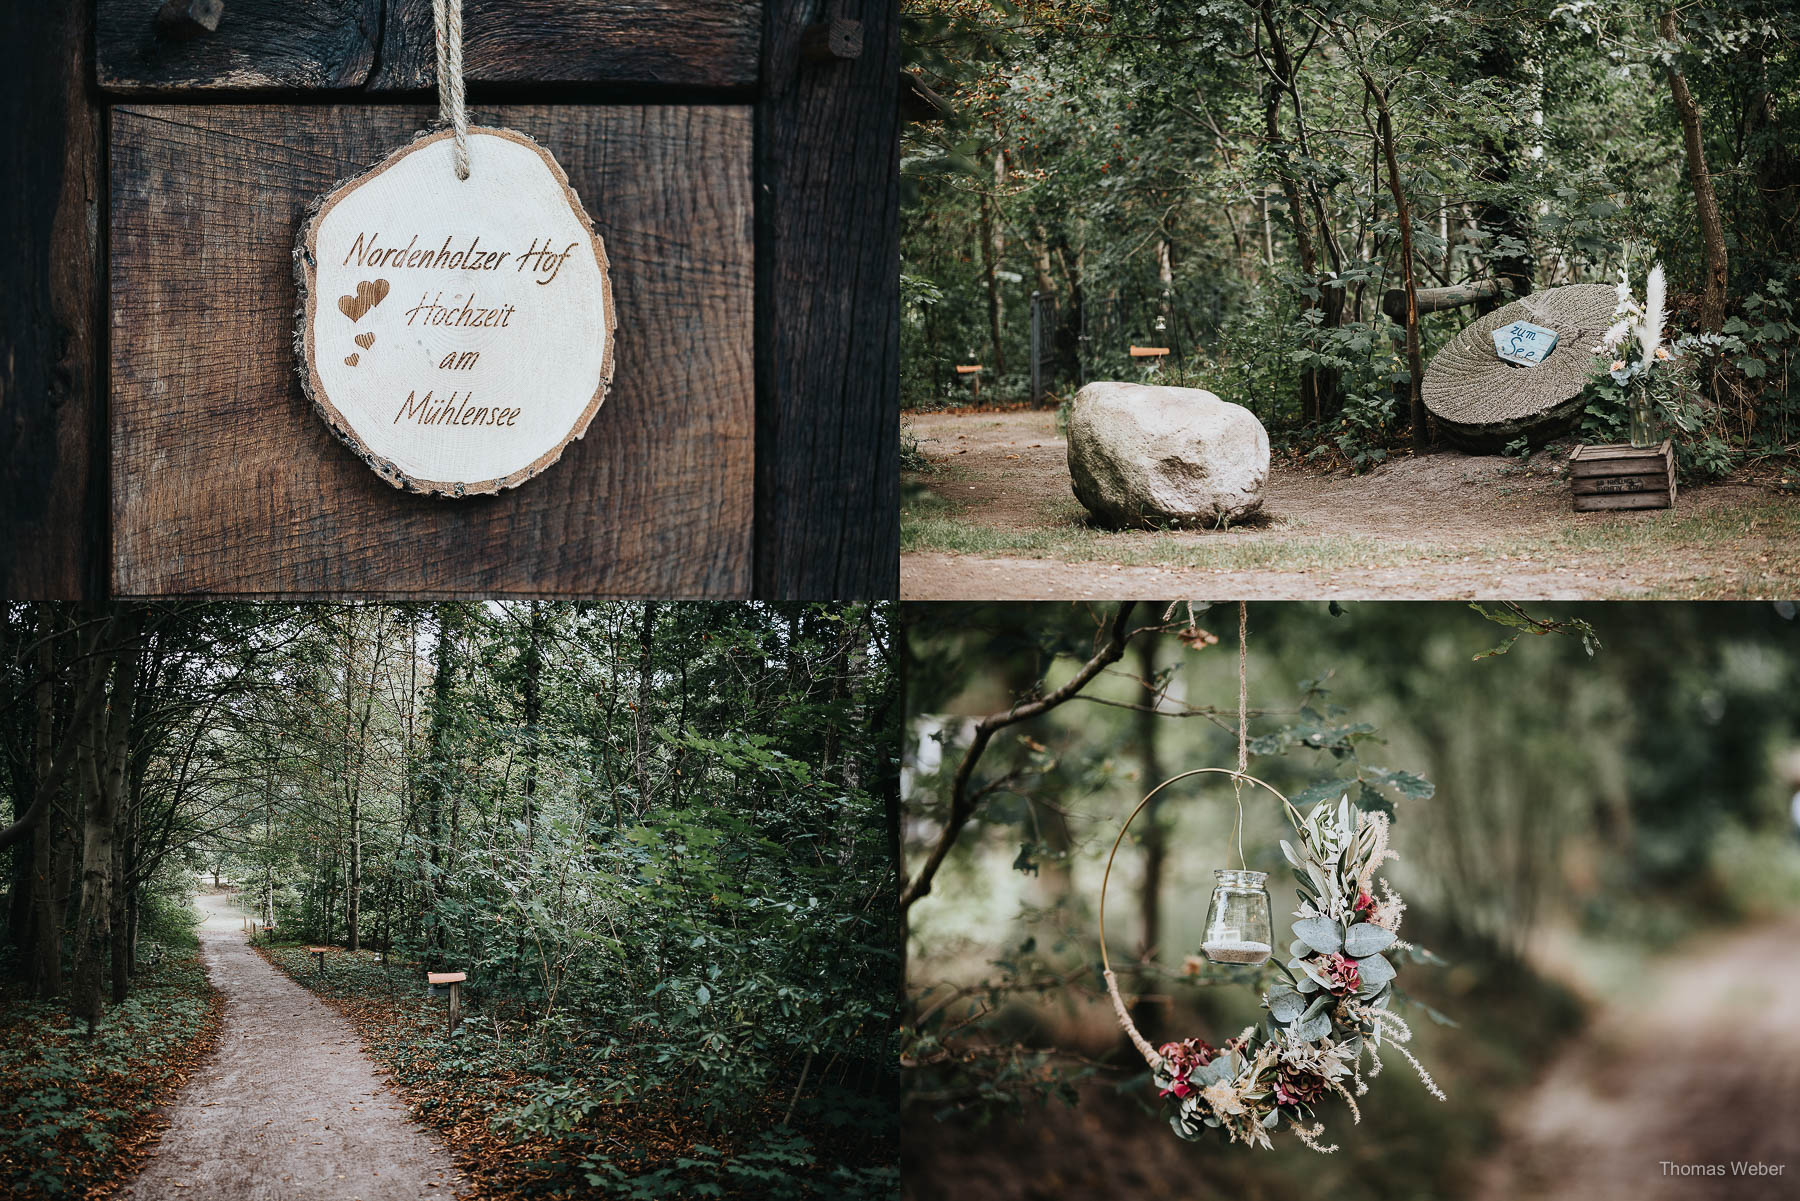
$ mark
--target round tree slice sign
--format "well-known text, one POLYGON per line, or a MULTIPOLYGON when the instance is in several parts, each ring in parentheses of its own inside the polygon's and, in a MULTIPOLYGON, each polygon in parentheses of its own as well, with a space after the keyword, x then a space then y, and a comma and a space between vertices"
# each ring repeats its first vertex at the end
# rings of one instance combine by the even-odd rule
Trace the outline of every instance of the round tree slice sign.
POLYGON ((562 169, 544 149, 515 130, 479 128, 469 131, 470 178, 457 179, 450 131, 423 136, 326 196, 302 232, 295 254, 302 299, 299 344, 304 389, 332 430, 380 475, 397 487, 452 496, 495 492, 520 484, 555 463, 569 442, 582 436, 604 399, 612 375, 615 321, 604 247, 562 169))

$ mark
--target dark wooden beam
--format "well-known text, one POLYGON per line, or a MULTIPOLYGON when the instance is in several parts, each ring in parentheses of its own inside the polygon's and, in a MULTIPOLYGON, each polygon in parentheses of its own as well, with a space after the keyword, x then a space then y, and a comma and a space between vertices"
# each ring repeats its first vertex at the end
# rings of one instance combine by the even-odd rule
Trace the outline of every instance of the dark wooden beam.
POLYGON ((104 117, 88 84, 93 8, 87 3, 16 3, 0 11, 0 110, 7 114, 0 136, 0 358, 0 596, 9 599, 72 599, 98 596, 105 562, 103 359, 105 339, 102 243, 105 222, 104 117))
POLYGON ((757 291, 756 590, 759 597, 820 599, 894 596, 898 590, 898 24, 895 6, 883 0, 847 0, 833 17, 861 24, 860 52, 853 58, 808 59, 819 6, 801 0, 768 0, 765 12, 762 91, 757 108, 757 291))

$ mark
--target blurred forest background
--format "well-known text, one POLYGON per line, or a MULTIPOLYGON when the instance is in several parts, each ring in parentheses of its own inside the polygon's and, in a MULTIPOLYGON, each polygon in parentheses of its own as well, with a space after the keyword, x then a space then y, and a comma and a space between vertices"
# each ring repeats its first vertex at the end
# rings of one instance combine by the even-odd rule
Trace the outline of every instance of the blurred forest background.
MULTIPOLYGON (((1800 628, 1792 605, 1622 604, 1494 608, 1505 627, 1461 604, 1249 605, 1250 772, 1300 800, 1340 796, 1394 813, 1398 861, 1383 872, 1409 902, 1404 934, 1446 962, 1406 967, 1399 979, 1418 1054, 1450 1097, 1436 1102, 1400 1063, 1372 1083, 1360 1127, 1334 1102, 1325 1114, 1342 1151, 1325 1158, 1283 1139, 1272 1153, 1177 1141, 1161 1118, 1143 1065, 1118 1031, 1100 979, 1094 915, 1102 865, 1119 823, 1152 784, 1188 768, 1234 764, 1237 711, 1236 605, 1200 611, 1200 635, 1184 631, 1186 606, 912 605, 903 608, 912 655, 903 795, 906 861, 901 898, 908 939, 903 1155, 910 1198, 1066 1198, 1123 1196, 1406 1198, 1543 1195, 1610 1197, 1779 1196, 1800 1166, 1791 1122, 1756 1118, 1800 1103, 1800 1040, 1787 999, 1800 983, 1800 845, 1789 803, 1800 784, 1800 628), (1785 1159, 1788 1181, 1661 1179, 1658 1160, 1785 1159)), ((1185 965, 1197 953, 1215 868, 1235 865, 1231 787, 1204 779, 1176 785, 1131 830, 1108 894, 1110 953, 1151 1043, 1197 1035, 1216 1044, 1258 1018, 1259 969, 1185 965)), ((1288 833, 1278 806, 1246 789, 1243 844, 1249 867, 1269 872, 1280 947, 1295 900, 1276 841, 1288 833)))
POLYGON ((258 944, 301 983, 343 1004, 375 1055, 449 1137, 476 1194, 852 1196, 895 1186, 891 809, 898 750, 899 680, 886 607, 699 603, 296 605, 173 602, 100 606, 12 605, 0 609, 0 848, 6 904, 0 968, 0 1194, 57 1195, 105 1184, 143 1141, 144 1121, 218 1030, 217 1000, 198 959, 195 889, 234 888, 244 909, 277 930, 258 944), (444 1037, 442 1001, 421 1001, 424 970, 467 972, 469 1019, 455 1041, 444 1037), (317 972, 307 943, 337 948, 317 972))
MULTIPOLYGON (((1589 0, 1208 0, 1184 4, 996 0, 908 0, 904 7, 909 113, 902 154, 903 405, 967 404, 976 378, 982 403, 1026 402, 1035 357, 1053 404, 1090 379, 1145 379, 1131 345, 1171 349, 1157 381, 1205 388, 1253 410, 1281 447, 1360 469, 1416 439, 1419 366, 1475 316, 1535 287, 1616 280, 1626 267, 1637 290, 1653 260, 1666 263, 1697 423, 1681 439, 1683 472, 1704 479, 1748 463, 1786 462, 1800 439, 1791 375, 1800 328, 1794 311, 1800 207, 1800 28, 1793 0, 1593 3, 1589 0), (1408 318, 1402 290, 1473 285, 1472 303, 1408 318), (982 364, 980 376, 957 376, 956 364, 982 364)), ((1618 441, 1624 416, 1600 380, 1594 385, 1580 433, 1588 440, 1618 441)))

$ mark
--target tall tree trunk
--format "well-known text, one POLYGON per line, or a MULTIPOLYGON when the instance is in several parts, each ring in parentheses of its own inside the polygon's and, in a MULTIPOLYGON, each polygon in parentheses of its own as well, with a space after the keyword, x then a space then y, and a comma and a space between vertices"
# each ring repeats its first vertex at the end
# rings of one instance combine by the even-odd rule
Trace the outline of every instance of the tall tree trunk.
MULTIPOLYGON (((1481 202, 1478 215, 1481 226, 1491 237, 1489 257, 1495 277, 1503 283, 1505 292, 1478 302, 1477 312, 1484 315, 1517 296, 1526 295, 1533 290, 1536 262, 1529 247, 1534 215, 1517 201, 1488 199, 1481 202)), ((1512 137, 1489 135, 1482 137, 1483 156, 1475 174, 1484 182, 1499 186, 1513 180, 1520 148, 1512 137)), ((1476 62, 1480 77, 1515 85, 1525 82, 1521 50, 1517 44, 1506 39, 1493 39, 1476 62)), ((1456 282, 1446 275, 1446 283, 1456 282)))
POLYGON ((651 790, 649 769, 651 724, 649 714, 653 676, 653 644, 657 606, 654 601, 645 601, 642 607, 639 666, 634 721, 634 764, 637 780, 640 815, 647 806, 651 790))
POLYGON ((136 699, 138 640, 143 624, 143 611, 133 608, 111 620, 111 652, 104 660, 114 683, 99 740, 88 760, 87 781, 89 792, 82 854, 82 893, 77 922, 75 984, 71 1001, 71 1014, 86 1021, 88 1037, 92 1037, 102 1014, 102 960, 110 951, 112 905, 118 821, 125 784, 125 772, 136 699))
MULTIPOLYGON (((1333 261, 1334 272, 1323 274, 1299 179, 1285 153, 1279 114, 1284 95, 1294 109, 1295 145, 1303 157, 1309 154, 1296 76, 1298 68, 1289 53, 1274 14, 1274 0, 1261 0, 1258 10, 1270 48, 1270 63, 1277 80, 1264 101, 1264 126, 1271 148, 1277 148, 1276 174, 1290 218, 1303 277, 1318 288, 1319 297, 1299 296, 1301 312, 1322 309, 1322 327, 1335 328, 1341 325, 1345 302, 1344 289, 1327 285, 1340 267, 1325 208, 1315 190, 1311 205, 1317 218, 1319 237, 1333 261)), ((1301 372, 1300 397, 1302 419, 1314 423, 1335 416, 1341 404, 1341 373, 1333 368, 1313 367, 1301 372)))
POLYGON ((1405 322, 1408 374, 1407 394, 1412 446, 1415 453, 1422 453, 1429 447, 1429 434, 1421 387, 1423 371, 1411 211, 1400 175, 1392 119, 1386 95, 1367 71, 1358 69, 1377 111, 1377 131, 1400 234, 1402 275, 1405 298, 1405 322))
MULTIPOLYGON (((1162 937, 1160 901, 1167 853, 1167 831, 1159 819, 1163 797, 1159 796, 1151 801, 1144 814, 1141 840, 1144 856, 1143 876, 1138 894, 1143 938, 1140 954, 1146 965, 1157 958, 1162 937)), ((1143 682, 1136 700, 1142 708, 1133 713, 1141 775, 1141 791, 1147 792, 1163 779, 1158 751, 1159 718, 1153 710, 1160 700, 1156 683, 1159 644, 1155 638, 1143 638, 1137 643, 1138 673, 1143 682)), ((1139 1002, 1134 1019, 1141 1024, 1152 1017, 1139 1002)), ((1154 991, 1150 981, 1146 980, 1139 993, 1154 991)))
MULTIPOLYGON (((1705 330, 1719 333, 1724 322, 1728 274, 1728 262, 1721 218, 1711 177, 1705 158, 1699 110, 1676 60, 1672 58, 1664 65, 1673 100, 1681 126, 1702 240, 1705 266, 1705 279, 1700 308, 1700 321, 1705 330)), ((1658 29, 1663 40, 1672 43, 1680 41, 1673 9, 1661 13, 1658 29)))
POLYGON ((993 194, 985 191, 981 194, 979 208, 980 249, 986 290, 994 375, 1003 375, 1006 370, 1003 343, 1003 301, 997 276, 1005 245, 1004 232, 1000 222, 996 219, 994 195, 1004 186, 1006 175, 1005 149, 996 149, 994 161, 995 186, 993 194))
POLYGON ((530 604, 527 647, 524 668, 523 695, 523 718, 526 736, 524 781, 523 785, 527 852, 532 844, 534 835, 534 803, 537 786, 538 751, 538 729, 541 717, 542 642, 546 617, 542 602, 534 600, 530 604))

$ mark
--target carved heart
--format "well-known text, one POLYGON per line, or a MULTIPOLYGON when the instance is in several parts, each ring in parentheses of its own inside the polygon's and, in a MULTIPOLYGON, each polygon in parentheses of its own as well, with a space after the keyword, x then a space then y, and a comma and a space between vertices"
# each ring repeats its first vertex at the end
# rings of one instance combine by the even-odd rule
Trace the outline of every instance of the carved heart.
POLYGON ((375 340, 375 334, 372 332, 365 332, 353 338, 357 345, 364 349, 370 348, 375 340))
POLYGON ((344 359, 345 364, 352 367, 358 365, 359 361, 359 354, 353 352, 344 359))
POLYGON ((389 282, 384 279, 377 279, 372 281, 362 281, 357 284, 355 296, 345 295, 340 297, 338 303, 340 310, 354 322, 359 321, 362 316, 381 302, 389 292, 389 282))

